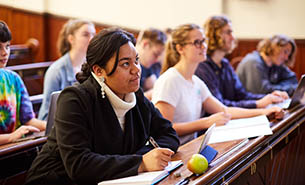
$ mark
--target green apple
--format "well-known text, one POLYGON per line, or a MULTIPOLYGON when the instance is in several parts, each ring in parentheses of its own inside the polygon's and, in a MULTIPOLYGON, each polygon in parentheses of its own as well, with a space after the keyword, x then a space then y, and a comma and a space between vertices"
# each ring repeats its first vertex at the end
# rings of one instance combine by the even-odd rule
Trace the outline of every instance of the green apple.
POLYGON ((187 168, 192 172, 196 174, 201 174, 205 172, 207 170, 208 166, 208 162, 206 158, 203 155, 199 154, 193 154, 191 158, 190 159, 187 164, 187 168))

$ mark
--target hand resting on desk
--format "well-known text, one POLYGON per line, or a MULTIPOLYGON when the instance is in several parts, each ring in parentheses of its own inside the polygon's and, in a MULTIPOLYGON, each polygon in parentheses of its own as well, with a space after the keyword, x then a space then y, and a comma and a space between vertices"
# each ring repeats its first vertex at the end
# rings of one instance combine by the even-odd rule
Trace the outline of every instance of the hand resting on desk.
POLYGON ((13 142, 27 134, 34 132, 39 132, 41 131, 37 128, 32 126, 22 126, 20 127, 15 131, 10 134, 10 142, 13 142))
POLYGON ((210 120, 211 120, 209 125, 207 126, 211 126, 214 123, 216 123, 216 126, 221 126, 225 124, 226 123, 231 120, 231 115, 226 112, 220 112, 213 114, 210 116, 209 115, 210 120))
POLYGON ((273 107, 269 108, 266 108, 264 112, 264 115, 268 116, 269 119, 274 119, 272 118, 278 119, 282 119, 284 116, 284 112, 282 108, 278 107, 273 107))

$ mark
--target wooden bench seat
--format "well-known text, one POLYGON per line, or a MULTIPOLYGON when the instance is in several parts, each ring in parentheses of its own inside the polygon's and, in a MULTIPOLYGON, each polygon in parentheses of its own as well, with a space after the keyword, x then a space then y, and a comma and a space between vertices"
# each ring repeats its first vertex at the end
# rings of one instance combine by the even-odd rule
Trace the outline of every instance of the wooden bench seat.
POLYGON ((6 69, 14 71, 18 73, 24 82, 30 96, 40 94, 42 94, 43 90, 43 82, 45 73, 47 69, 53 62, 47 61, 49 62, 43 62, 33 63, 18 65, 10 66, 6 67, 6 69))
POLYGON ((31 38, 27 40, 26 43, 22 44, 15 44, 10 46, 10 53, 9 60, 7 65, 10 66, 18 65, 23 64, 33 63, 38 52, 39 46, 39 42, 38 40, 34 38, 31 38))

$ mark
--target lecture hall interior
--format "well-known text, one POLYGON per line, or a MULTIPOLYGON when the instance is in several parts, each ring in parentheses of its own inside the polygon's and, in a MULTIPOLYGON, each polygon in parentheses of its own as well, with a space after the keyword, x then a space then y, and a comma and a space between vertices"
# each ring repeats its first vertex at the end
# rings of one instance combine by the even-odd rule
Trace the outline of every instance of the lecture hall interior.
MULTIPOLYGON (((149 28, 156 28, 164 31, 169 28, 173 29, 182 24, 193 23, 202 27, 208 18, 215 15, 226 15, 232 22, 232 27, 237 46, 233 51, 225 56, 231 64, 235 70, 242 59, 249 53, 256 49, 259 42, 276 34, 283 34, 293 39, 297 47, 294 65, 288 67, 294 72, 298 82, 305 73, 305 17, 305 0, 216 0, 157 0, 153 1, 133 0, 114 0, 110 1, 102 0, 0 0, 0 20, 6 22, 12 34, 10 57, 5 68, 15 72, 21 77, 27 89, 36 118, 43 100, 44 76, 47 70, 60 56, 57 46, 57 39, 64 24, 70 19, 84 19, 93 22, 97 33, 106 28, 113 27, 119 27, 133 34, 136 38, 141 36, 141 30, 149 28)), ((218 153, 206 172, 196 176, 188 169, 187 164, 192 154, 197 153, 203 138, 204 134, 185 144, 179 146, 176 153, 172 156, 172 160, 183 160, 183 165, 157 184, 178 184, 187 178, 189 184, 215 184, 260 185, 265 184, 280 185, 298 185, 305 184, 305 140, 305 106, 303 101, 292 108, 283 110, 283 119, 277 119, 273 116, 268 116, 272 134, 210 144, 218 153)), ((24 184, 32 163, 47 141, 47 136, 42 136, 34 139, 0 145, 0 185, 24 184)))

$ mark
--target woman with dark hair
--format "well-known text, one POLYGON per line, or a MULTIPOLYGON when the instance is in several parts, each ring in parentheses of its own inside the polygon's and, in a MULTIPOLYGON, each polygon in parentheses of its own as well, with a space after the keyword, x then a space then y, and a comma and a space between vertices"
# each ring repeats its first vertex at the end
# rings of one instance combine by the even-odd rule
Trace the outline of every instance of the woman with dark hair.
POLYGON ((49 137, 28 173, 27 184, 96 184, 100 181, 135 175, 139 172, 161 170, 165 168, 179 145, 179 140, 170 122, 163 118, 153 104, 144 97, 143 93, 139 88, 141 70, 135 46, 135 39, 131 34, 122 30, 113 28, 103 30, 91 40, 87 53, 87 61, 82 68, 82 72, 78 73, 77 78, 80 84, 66 88, 60 95, 57 104, 54 127, 49 137), (151 135, 161 147, 155 148, 146 142, 151 135))

